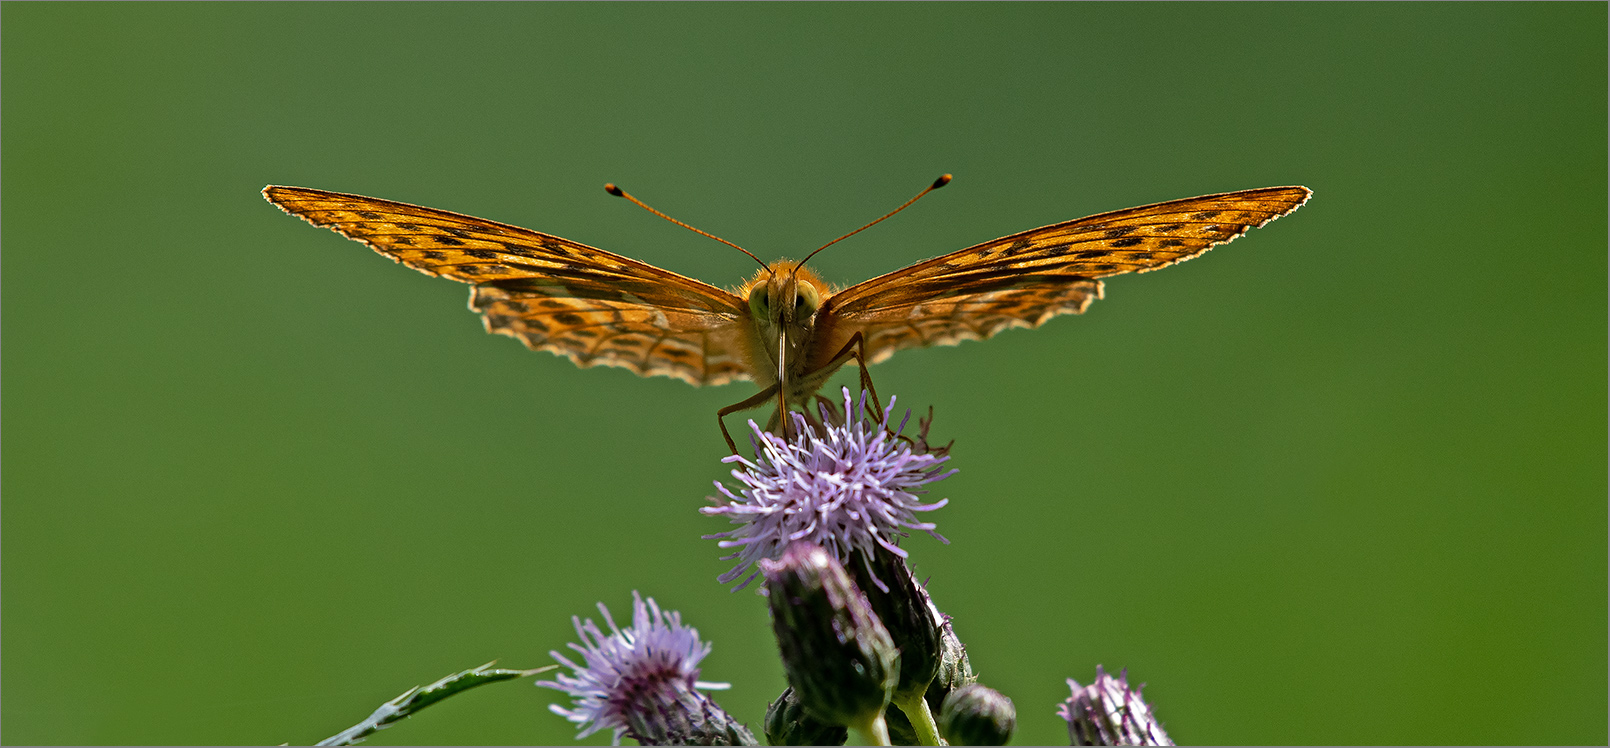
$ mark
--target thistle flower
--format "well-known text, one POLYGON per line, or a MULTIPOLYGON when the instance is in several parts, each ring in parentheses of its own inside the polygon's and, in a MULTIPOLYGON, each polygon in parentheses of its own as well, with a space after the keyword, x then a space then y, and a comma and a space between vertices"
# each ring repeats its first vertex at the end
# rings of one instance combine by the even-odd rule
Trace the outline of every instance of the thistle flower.
POLYGON ((578 740, 603 729, 612 729, 616 746, 624 733, 646 745, 685 744, 723 745, 756 744, 754 736, 697 689, 716 690, 728 688, 728 684, 697 681, 698 664, 711 650, 711 644, 700 641, 696 630, 682 625, 677 611, 662 611, 651 597, 646 601, 634 591, 632 626, 622 631, 601 602, 598 607, 610 631, 606 634, 591 620, 572 619, 581 643, 568 645, 583 656, 584 665, 575 664, 555 650, 549 654, 573 671, 573 675, 557 674, 553 681, 540 681, 536 685, 561 690, 573 698, 571 709, 551 704, 550 710, 579 726, 578 740))
MULTIPOLYGON (((712 497, 717 506, 700 509, 706 515, 725 515, 739 528, 704 537, 720 540, 719 547, 741 549, 722 560, 738 559, 738 563, 718 579, 730 583, 761 559, 776 559, 792 542, 801 541, 823 547, 842 565, 857 549, 870 557, 879 549, 903 558, 908 555, 893 542, 913 530, 923 531, 944 542, 932 523, 917 521, 917 512, 933 511, 948 503, 948 498, 926 505, 918 498, 924 486, 956 473, 941 468, 948 455, 913 449, 912 443, 898 437, 905 420, 891 433, 888 427, 894 404, 893 397, 878 423, 864 416, 866 393, 857 407, 845 387, 843 419, 823 406, 821 423, 813 424, 802 415, 790 413, 796 426, 792 443, 765 431, 750 421, 756 452, 754 460, 734 455, 723 460, 742 465, 731 473, 741 484, 736 494, 718 480, 715 485, 726 501, 712 497)), ((756 570, 735 587, 740 590, 760 573, 756 570)))
POLYGON ((1118 678, 1112 678, 1098 665, 1096 679, 1090 686, 1082 687, 1073 679, 1067 680, 1074 694, 1059 707, 1058 714, 1068 721, 1071 745, 1113 745, 1170 746, 1175 745, 1159 724, 1152 710, 1142 698, 1139 688, 1132 690, 1127 686, 1127 671, 1123 671, 1118 678))

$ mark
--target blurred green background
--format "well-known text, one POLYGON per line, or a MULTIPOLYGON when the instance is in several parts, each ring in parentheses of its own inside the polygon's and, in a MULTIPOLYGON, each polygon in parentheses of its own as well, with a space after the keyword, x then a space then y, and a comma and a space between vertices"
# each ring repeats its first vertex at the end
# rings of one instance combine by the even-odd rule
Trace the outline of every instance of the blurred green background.
MULTIPOLYGON (((1317 193, 1306 208, 1202 259, 1152 275, 1114 279, 1088 314, 962 346, 906 352, 873 369, 880 391, 937 414, 936 437, 956 440, 948 507, 932 516, 952 542, 907 544, 984 678, 1017 702, 1020 743, 1064 743, 1064 679, 1127 667, 1180 743, 1604 743, 1606 739, 1606 6, 1602 4, 1029 5, 5 4, 3 10, 4 288, 3 741, 8 743, 307 743, 341 730, 408 687, 496 658, 508 668, 544 665, 600 599, 624 614, 634 588, 679 611, 716 645, 702 676, 735 684, 719 701, 754 726, 784 684, 762 599, 717 585, 719 520, 696 514, 724 467, 712 412, 753 392, 586 369, 483 333, 460 284, 429 278, 279 212, 257 194, 270 182, 354 192, 469 213, 555 233, 727 286, 753 271, 750 260, 602 193, 612 179, 661 209, 769 257, 797 256, 889 209, 945 171, 956 183, 813 262, 830 280, 847 284, 995 236, 1102 211, 1219 191, 1302 183, 1317 193)), ((544 709, 560 695, 522 683, 486 686, 375 737, 373 743, 569 743, 573 728, 544 709)))

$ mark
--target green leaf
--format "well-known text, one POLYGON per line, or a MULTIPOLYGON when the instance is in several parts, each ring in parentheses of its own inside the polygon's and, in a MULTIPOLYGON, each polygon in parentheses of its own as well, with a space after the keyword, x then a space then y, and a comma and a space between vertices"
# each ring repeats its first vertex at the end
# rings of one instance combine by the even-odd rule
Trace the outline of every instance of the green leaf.
POLYGON ((417 686, 382 705, 360 723, 316 744, 320 746, 337 746, 354 745, 378 731, 384 729, 426 707, 450 696, 487 683, 520 678, 556 669, 557 665, 528 670, 493 669, 494 661, 481 666, 450 675, 422 688, 417 686))

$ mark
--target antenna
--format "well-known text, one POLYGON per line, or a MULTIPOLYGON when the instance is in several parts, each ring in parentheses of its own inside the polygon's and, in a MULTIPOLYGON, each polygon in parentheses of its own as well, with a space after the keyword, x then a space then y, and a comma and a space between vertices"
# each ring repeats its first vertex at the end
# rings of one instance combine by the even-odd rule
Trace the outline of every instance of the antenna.
POLYGON ((947 173, 942 175, 926 188, 905 203, 881 217, 822 246, 808 255, 796 265, 796 269, 822 250, 862 231, 894 215, 912 204, 930 192, 946 185, 952 180, 952 175, 947 173))
POLYGON ((752 253, 731 242, 699 229, 673 218, 651 207, 627 193, 613 183, 606 183, 605 189, 609 194, 626 199, 652 213, 666 220, 702 235, 737 249, 752 258, 764 268, 768 267, 766 263, 752 253))

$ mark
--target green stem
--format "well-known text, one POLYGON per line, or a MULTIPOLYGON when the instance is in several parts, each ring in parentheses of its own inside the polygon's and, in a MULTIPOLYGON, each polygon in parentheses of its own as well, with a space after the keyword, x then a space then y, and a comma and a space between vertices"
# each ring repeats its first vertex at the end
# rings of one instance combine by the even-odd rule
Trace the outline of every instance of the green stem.
POLYGON ((862 724, 852 726, 861 737, 864 744, 871 746, 892 746, 889 737, 881 708, 862 724))
POLYGON ((897 699, 892 702, 906 715, 917 735, 920 745, 931 746, 947 745, 939 736, 936 723, 926 700, 923 694, 919 693, 907 699, 897 699))

